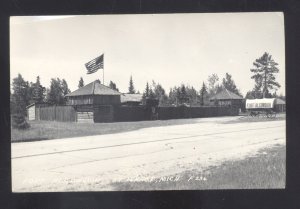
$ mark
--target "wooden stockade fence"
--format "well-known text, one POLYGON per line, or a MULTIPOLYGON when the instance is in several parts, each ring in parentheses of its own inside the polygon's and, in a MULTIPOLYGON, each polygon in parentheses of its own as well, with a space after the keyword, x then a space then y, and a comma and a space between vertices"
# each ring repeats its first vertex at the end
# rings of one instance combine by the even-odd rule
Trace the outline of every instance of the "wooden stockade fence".
POLYGON ((215 117, 220 116, 231 116, 238 115, 239 111, 237 107, 221 106, 212 106, 192 107, 188 107, 182 106, 180 107, 159 107, 158 110, 158 119, 162 120, 169 119, 191 118, 215 117))
MULTIPOLYGON (((104 105, 106 106, 88 107, 77 107, 75 108, 71 106, 59 106, 41 107, 37 108, 36 120, 42 120, 59 121, 68 122, 110 122, 133 121, 137 121, 150 120, 153 118, 151 114, 151 108, 144 106, 118 106, 104 105)), ((221 106, 193 107, 179 106, 181 107, 157 107, 157 119, 162 120, 172 119, 191 118, 215 117, 222 116, 234 116, 239 114, 239 110, 237 107, 221 106)))
MULTIPOLYGON (((221 106, 213 106, 191 107, 182 106, 178 107, 158 107, 157 112, 157 119, 162 120, 172 119, 193 118, 213 117, 222 116, 234 116, 239 114, 239 111, 237 107, 221 106)), ((144 106, 137 106, 133 107, 127 106, 119 106, 114 109, 114 121, 134 121, 151 120, 151 109, 144 106)))
POLYGON ((35 119, 40 120, 61 121, 66 122, 75 122, 77 119, 77 115, 75 109, 71 106, 50 106, 48 107, 39 107, 38 110, 39 114, 35 115, 38 117, 35 119))

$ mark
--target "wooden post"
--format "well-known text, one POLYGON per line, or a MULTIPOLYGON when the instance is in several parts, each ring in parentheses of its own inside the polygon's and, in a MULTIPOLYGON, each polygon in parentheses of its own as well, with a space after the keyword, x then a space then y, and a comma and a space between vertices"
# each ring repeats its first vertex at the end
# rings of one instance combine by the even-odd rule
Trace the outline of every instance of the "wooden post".
POLYGON ((54 107, 54 121, 56 121, 56 104, 54 107))

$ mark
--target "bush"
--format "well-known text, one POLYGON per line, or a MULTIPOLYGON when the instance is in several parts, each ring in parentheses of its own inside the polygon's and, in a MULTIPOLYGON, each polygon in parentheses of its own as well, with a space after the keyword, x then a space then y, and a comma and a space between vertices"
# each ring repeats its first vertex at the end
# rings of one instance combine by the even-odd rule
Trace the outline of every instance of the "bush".
POLYGON ((24 130, 29 128, 30 126, 28 122, 27 124, 27 122, 24 115, 22 114, 14 114, 12 117, 12 124, 13 128, 20 129, 24 130))

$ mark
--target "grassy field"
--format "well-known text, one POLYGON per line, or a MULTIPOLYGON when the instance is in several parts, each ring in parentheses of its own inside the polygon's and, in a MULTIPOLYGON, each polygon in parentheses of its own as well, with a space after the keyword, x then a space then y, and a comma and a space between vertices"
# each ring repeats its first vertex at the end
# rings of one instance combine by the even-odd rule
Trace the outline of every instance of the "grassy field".
POLYGON ((174 125, 185 124, 191 124, 196 122, 196 120, 190 119, 179 119, 175 120, 155 121, 122 122, 114 123, 72 123, 68 122, 46 121, 30 121, 31 127, 27 130, 18 130, 11 127, 11 141, 13 142, 32 141, 52 139, 64 138, 84 136, 88 136, 97 135, 117 133, 131 131, 143 128, 153 127, 174 125))
POLYGON ((278 145, 272 148, 260 150, 258 155, 243 160, 226 162, 221 165, 216 167, 211 167, 200 174, 199 171, 193 170, 182 173, 175 176, 170 176, 145 182, 118 182, 111 185, 117 190, 193 190, 216 189, 252 189, 275 188, 285 188, 286 166, 286 150, 285 146, 278 145))

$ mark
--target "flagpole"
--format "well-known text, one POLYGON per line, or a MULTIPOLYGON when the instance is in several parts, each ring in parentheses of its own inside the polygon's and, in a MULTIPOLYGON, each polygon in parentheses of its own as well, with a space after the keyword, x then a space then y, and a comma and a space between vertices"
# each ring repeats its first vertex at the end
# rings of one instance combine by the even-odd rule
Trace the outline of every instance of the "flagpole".
POLYGON ((104 52, 103 55, 103 85, 105 85, 104 82, 104 52))
POLYGON ((103 85, 105 85, 104 82, 104 64, 103 67, 103 85))

